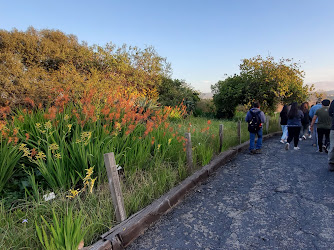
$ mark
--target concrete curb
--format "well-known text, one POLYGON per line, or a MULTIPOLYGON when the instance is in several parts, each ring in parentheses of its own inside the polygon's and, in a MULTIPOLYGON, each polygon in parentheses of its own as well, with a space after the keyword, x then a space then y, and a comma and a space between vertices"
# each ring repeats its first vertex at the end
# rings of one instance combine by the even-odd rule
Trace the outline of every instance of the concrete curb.
MULTIPOLYGON (((234 158, 241 151, 248 149, 249 145, 249 140, 233 148, 221 153, 217 156, 207 165, 203 167, 187 178, 158 199, 154 201, 148 206, 114 227, 110 230, 101 236, 101 240, 83 249, 89 250, 107 250, 111 249, 115 250, 119 249, 123 249, 148 229, 150 225, 154 223, 163 215, 167 213, 177 204, 184 199, 185 195, 200 183, 204 181, 214 172, 220 167, 234 158)), ((263 137, 264 140, 280 134, 282 132, 275 132, 264 136, 263 137)))

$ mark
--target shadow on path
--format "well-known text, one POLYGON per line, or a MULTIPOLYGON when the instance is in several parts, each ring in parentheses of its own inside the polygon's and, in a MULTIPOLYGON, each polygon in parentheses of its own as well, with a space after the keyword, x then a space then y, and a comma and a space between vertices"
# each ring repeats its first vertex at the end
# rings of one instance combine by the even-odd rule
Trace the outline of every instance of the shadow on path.
POLYGON ((327 155, 323 153, 316 153, 316 148, 311 146, 311 139, 299 143, 300 151, 291 150, 286 151, 283 144, 279 143, 279 137, 274 137, 264 142, 262 155, 250 155, 246 152, 240 153, 237 158, 221 168, 205 182, 188 195, 186 199, 161 219, 126 249, 290 249, 334 249, 334 173, 327 170, 327 155))

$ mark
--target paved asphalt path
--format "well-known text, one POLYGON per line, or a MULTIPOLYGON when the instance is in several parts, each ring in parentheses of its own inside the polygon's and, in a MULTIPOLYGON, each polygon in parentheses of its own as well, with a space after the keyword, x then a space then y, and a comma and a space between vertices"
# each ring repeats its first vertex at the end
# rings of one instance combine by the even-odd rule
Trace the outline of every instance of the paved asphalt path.
POLYGON ((301 151, 294 151, 291 146, 289 151, 285 150, 283 144, 279 143, 279 137, 274 137, 264 142, 262 155, 250 155, 246 152, 240 153, 233 161, 222 167, 204 183, 198 187, 186 197, 184 201, 163 217, 126 249, 273 249, 334 249, 334 172, 329 172, 327 168, 327 155, 323 153, 316 153, 316 148, 311 146, 311 139, 299 143, 301 151))

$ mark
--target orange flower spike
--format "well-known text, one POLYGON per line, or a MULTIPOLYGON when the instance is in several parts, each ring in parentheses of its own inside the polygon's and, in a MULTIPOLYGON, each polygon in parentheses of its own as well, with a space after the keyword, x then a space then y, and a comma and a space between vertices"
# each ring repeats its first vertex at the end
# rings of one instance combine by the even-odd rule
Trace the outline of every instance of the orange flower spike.
POLYGON ((23 123, 24 122, 24 118, 21 114, 18 118, 19 121, 23 123))
POLYGON ((18 131, 18 129, 16 128, 13 129, 13 134, 14 136, 17 135, 18 131))
POLYGON ((209 126, 211 124, 211 120, 208 120, 207 123, 209 126))
POLYGON ((178 128, 181 129, 182 125, 180 124, 179 123, 178 128))
POLYGON ((31 157, 34 157, 37 153, 37 151, 34 147, 31 151, 31 157))
POLYGON ((195 128, 191 131, 194 133, 195 132, 195 128))
POLYGON ((26 141, 28 141, 30 137, 29 133, 25 133, 26 139, 26 141))
POLYGON ((19 140, 18 136, 17 138, 16 136, 14 139, 14 144, 16 145, 19 140))

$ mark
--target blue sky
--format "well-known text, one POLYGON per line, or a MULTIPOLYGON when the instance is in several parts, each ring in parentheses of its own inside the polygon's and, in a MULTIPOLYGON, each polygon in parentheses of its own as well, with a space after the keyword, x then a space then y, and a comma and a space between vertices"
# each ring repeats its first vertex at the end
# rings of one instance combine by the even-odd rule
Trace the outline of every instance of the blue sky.
POLYGON ((291 58, 302 62, 301 68, 306 72, 305 83, 314 83, 317 88, 328 90, 334 88, 334 0, 220 0, 172 0, 164 1, 160 0, 84 1, 64 0, 52 1, 31 1, 0 0, 0 29, 10 30, 14 28, 24 31, 30 26, 39 29, 58 29, 68 34, 73 34, 77 36, 79 41, 86 41, 89 45, 98 44, 102 46, 109 42, 119 45, 126 44, 140 47, 153 46, 161 57, 166 57, 171 64, 173 71, 173 78, 183 79, 196 89, 205 92, 210 92, 210 85, 224 79, 224 74, 231 75, 239 72, 239 65, 242 59, 260 55, 264 57, 270 55, 276 58, 291 58))

